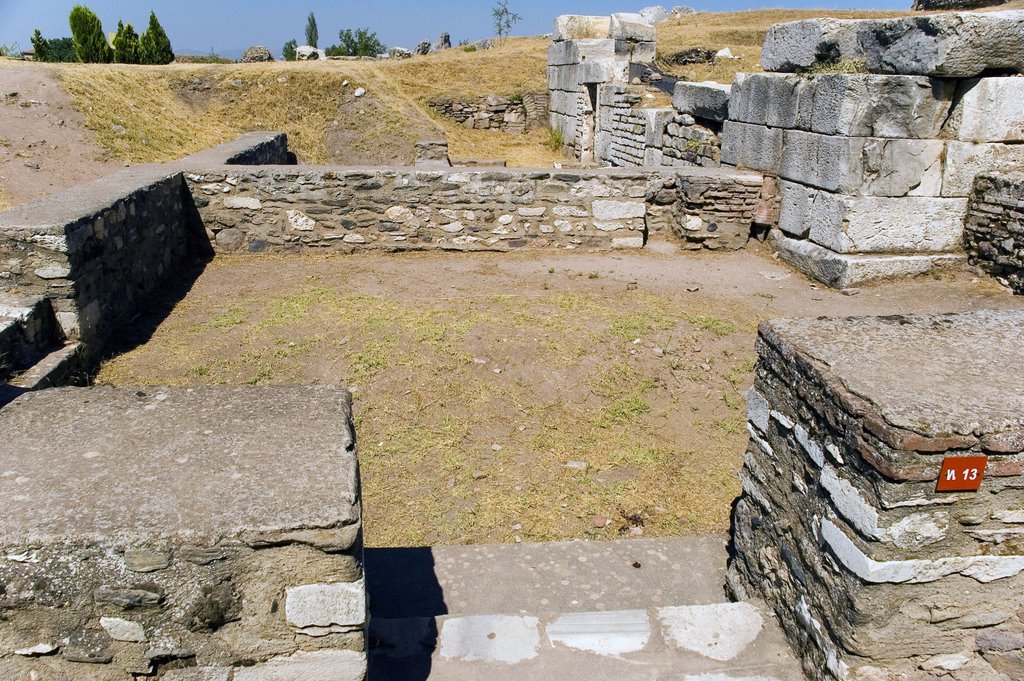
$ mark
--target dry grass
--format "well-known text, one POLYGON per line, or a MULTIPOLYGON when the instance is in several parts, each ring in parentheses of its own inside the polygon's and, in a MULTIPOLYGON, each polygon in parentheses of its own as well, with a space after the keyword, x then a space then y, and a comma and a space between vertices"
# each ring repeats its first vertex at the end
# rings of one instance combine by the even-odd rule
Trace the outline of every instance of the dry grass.
POLYGON ((746 308, 690 294, 656 294, 605 284, 601 276, 553 273, 512 284, 482 257, 477 268, 454 272, 436 256, 408 256, 399 264, 340 258, 275 258, 273 282, 266 282, 267 258, 218 258, 145 344, 104 364, 97 380, 114 384, 307 384, 320 382, 354 386, 368 539, 373 546, 611 538, 642 525, 645 537, 726 530, 730 503, 739 491, 735 474, 745 439, 742 391, 751 379, 754 317, 746 308), (608 527, 594 528, 595 515, 612 520, 608 527), (437 286, 438 270, 444 270, 445 287, 437 286))
POLYGON ((736 73, 761 71, 759 64, 764 38, 770 26, 778 23, 825 16, 846 19, 884 18, 904 15, 910 12, 854 11, 834 10, 793 10, 774 9, 724 13, 703 12, 685 16, 659 25, 657 45, 660 62, 667 72, 695 81, 711 81, 731 83, 736 73), (718 59, 714 64, 672 66, 663 62, 666 56, 690 47, 702 47, 716 51, 728 47, 737 58, 733 60, 718 59))

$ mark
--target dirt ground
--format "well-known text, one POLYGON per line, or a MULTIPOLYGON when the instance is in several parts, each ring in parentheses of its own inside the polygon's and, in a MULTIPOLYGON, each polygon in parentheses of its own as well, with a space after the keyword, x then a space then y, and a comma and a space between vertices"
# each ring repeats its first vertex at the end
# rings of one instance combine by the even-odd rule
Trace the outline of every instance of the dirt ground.
POLYGON ((122 167, 125 163, 107 159, 92 133, 86 129, 83 118, 72 106, 69 96, 60 86, 52 70, 10 60, 0 60, 0 209, 63 190, 69 187, 104 176, 122 167))
POLYGON ((763 319, 788 316, 883 314, 1024 306, 1022 301, 965 272, 865 288, 853 296, 818 288, 761 250, 728 254, 679 254, 671 245, 655 243, 652 250, 635 254, 558 253, 220 257, 206 267, 181 302, 157 301, 136 338, 125 338, 125 352, 102 365, 97 382, 122 385, 285 384, 332 383, 353 387, 363 477, 367 544, 385 546, 555 540, 689 534, 726 530, 746 438, 744 393, 752 381, 756 324, 763 319))

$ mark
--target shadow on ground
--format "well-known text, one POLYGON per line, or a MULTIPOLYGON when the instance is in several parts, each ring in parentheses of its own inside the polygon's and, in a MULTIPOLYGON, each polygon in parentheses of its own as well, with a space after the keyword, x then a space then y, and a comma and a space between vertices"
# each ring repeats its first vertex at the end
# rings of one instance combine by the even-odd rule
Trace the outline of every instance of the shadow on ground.
POLYGON ((431 659, 437 645, 438 636, 436 618, 449 612, 436 574, 433 552, 429 546, 408 548, 385 548, 365 549, 365 566, 370 613, 369 644, 369 677, 379 681, 424 681, 430 676, 431 659))

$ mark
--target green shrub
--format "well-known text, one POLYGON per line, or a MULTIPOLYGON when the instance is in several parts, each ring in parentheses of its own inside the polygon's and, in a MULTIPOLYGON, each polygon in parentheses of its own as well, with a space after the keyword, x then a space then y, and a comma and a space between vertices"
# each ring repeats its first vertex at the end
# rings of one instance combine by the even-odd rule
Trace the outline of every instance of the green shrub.
POLYGON ((75 50, 79 61, 86 63, 110 63, 113 59, 113 50, 108 43, 104 35, 101 22, 97 15, 87 8, 81 5, 76 5, 68 16, 75 50))
POLYGON ((564 135, 562 131, 558 129, 549 129, 549 137, 546 142, 546 146, 553 151, 560 151, 565 145, 564 135))
POLYGON ((141 45, 141 62, 147 64, 163 65, 171 63, 175 58, 169 38, 159 22, 154 12, 151 12, 148 28, 142 36, 140 41, 141 45))
POLYGON ((122 21, 118 21, 118 30, 113 40, 114 56, 114 61, 118 63, 129 64, 139 64, 141 61, 141 47, 140 38, 131 23, 125 25, 122 21))
POLYGON ((296 55, 296 51, 298 44, 294 38, 285 43, 282 49, 282 56, 285 61, 295 61, 297 57, 296 55))

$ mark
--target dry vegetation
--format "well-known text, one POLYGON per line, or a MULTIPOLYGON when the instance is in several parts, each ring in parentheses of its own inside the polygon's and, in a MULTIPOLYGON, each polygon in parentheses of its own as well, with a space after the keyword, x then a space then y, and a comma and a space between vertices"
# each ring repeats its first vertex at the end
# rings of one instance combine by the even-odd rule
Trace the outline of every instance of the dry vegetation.
POLYGON ((732 82, 736 73, 761 71, 759 64, 764 38, 770 26, 778 23, 825 16, 843 19, 885 18, 904 15, 909 12, 821 10, 788 10, 777 9, 722 13, 697 13, 658 25, 658 45, 659 63, 668 73, 695 81, 732 82), (720 59, 713 64, 700 64, 681 66, 668 65, 666 57, 681 50, 692 47, 701 47, 717 51, 728 46, 737 60, 720 59))
POLYGON ((215 261, 144 345, 104 363, 97 381, 116 384, 307 384, 319 382, 354 386, 368 542, 377 546, 610 538, 640 531, 649 536, 725 531, 738 484, 735 474, 745 438, 742 394, 752 377, 754 314, 744 306, 701 294, 651 291, 608 278, 604 271, 572 271, 572 263, 513 279, 495 263, 508 254, 455 260, 439 256, 283 257, 271 260, 275 277, 267 279, 268 259, 243 257, 215 261))
MULTIPOLYGON (((173 65, 169 67, 65 66, 54 67, 101 144, 115 159, 137 162, 166 161, 205 148, 247 131, 269 129, 288 131, 292 147, 306 163, 409 163, 417 137, 446 135, 454 158, 504 158, 513 166, 548 166, 560 157, 547 146, 548 137, 542 130, 526 135, 468 130, 433 113, 425 104, 435 98, 474 99, 480 94, 512 95, 546 91, 546 39, 515 38, 502 41, 495 49, 470 52, 457 48, 439 54, 399 61, 344 61, 234 65, 173 65), (359 85, 368 88, 367 96, 356 101, 352 94, 359 85)), ((761 10, 731 13, 698 13, 659 25, 658 52, 667 71, 692 80, 730 82, 736 72, 759 70, 760 49, 767 29, 774 23, 826 15, 842 18, 897 16, 898 12, 798 10, 761 10), (739 59, 719 61, 712 65, 668 66, 663 58, 686 47, 730 48, 739 59)))

